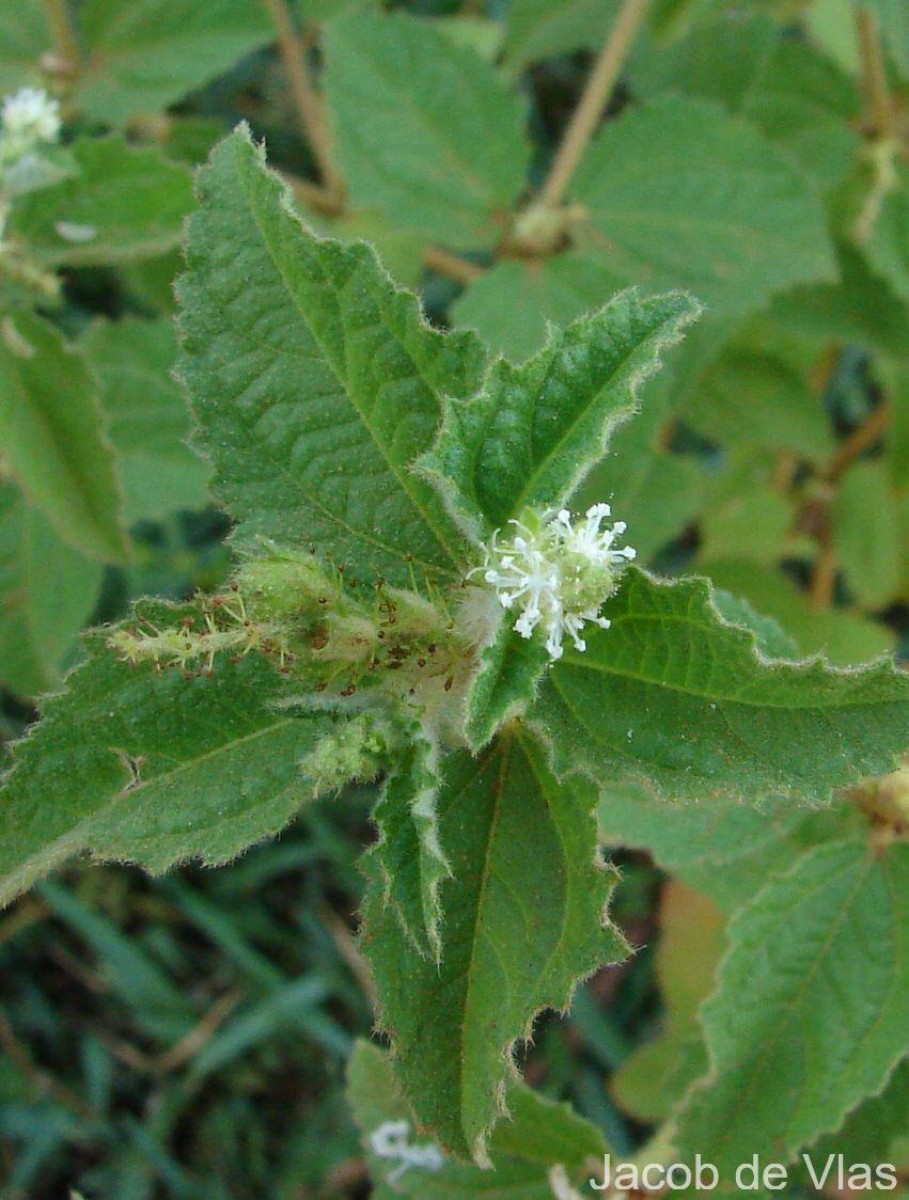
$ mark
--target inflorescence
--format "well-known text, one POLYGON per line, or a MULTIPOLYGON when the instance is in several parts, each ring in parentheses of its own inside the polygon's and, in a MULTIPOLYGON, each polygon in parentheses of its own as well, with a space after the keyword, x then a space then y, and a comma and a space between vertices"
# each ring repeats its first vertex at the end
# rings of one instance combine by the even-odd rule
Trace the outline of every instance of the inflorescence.
POLYGON ((609 504, 601 503, 589 507, 582 522, 573 526, 570 513, 564 508, 549 518, 530 512, 521 520, 511 520, 517 534, 508 540, 499 540, 499 530, 492 537, 481 572, 486 583, 493 587, 502 606, 509 610, 519 605, 521 611, 513 627, 523 638, 530 638, 539 625, 546 631, 546 649, 554 661, 562 656, 564 635, 569 635, 578 651, 586 650, 586 643, 579 633, 588 621, 606 630, 611 622, 598 614, 601 606, 616 588, 618 571, 636 556, 633 547, 613 548, 613 542, 627 529, 624 521, 602 528, 603 520, 612 513, 609 504))

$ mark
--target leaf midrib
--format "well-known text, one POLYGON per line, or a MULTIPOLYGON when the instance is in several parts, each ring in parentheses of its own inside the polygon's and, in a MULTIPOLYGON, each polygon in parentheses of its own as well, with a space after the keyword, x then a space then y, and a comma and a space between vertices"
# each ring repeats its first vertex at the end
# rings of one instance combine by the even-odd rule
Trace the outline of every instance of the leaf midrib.
MULTIPOLYGON (((581 652, 568 650, 559 663, 603 675, 629 679, 642 684, 659 687, 701 700, 714 701, 750 708, 806 712, 851 708, 865 709, 872 706, 906 703, 896 699, 856 701, 853 695, 842 702, 834 696, 829 703, 819 703, 815 698, 810 705, 803 705, 745 698, 720 692, 705 692, 664 680, 602 664, 582 656, 581 652)), ((652 622, 661 625, 675 623, 703 631, 712 637, 724 631, 715 627, 673 614, 661 615, 629 614, 613 618, 611 629, 603 633, 607 637, 625 622, 641 623, 652 622)), ((752 666, 787 674, 800 672, 799 664, 793 664, 780 660, 769 660, 763 665, 756 657, 752 666)), ((841 671, 828 666, 826 678, 855 678, 859 672, 841 671)), ((559 670, 557 666, 550 674, 549 678, 564 699, 565 691, 558 686, 559 670)))
MULTIPOLYGON (((380 457, 397 483, 401 493, 406 497, 451 564, 457 566, 457 557, 437 528, 418 498, 407 485, 407 473, 398 470, 356 399, 311 323, 286 275, 281 256, 275 254, 265 223, 262 219, 255 188, 249 186, 249 174, 244 172, 241 176, 247 201, 261 239, 271 262, 284 284, 285 292, 320 352, 322 360, 332 373, 341 392, 369 435, 380 457)), ((438 399, 436 392, 422 373, 406 347, 387 327, 383 327, 405 353, 415 372, 429 392, 438 399)), ((388 546, 377 540, 373 543, 405 562, 413 562, 413 555, 409 558, 396 546, 388 546)), ((353 536, 370 541, 363 533, 345 525, 330 510, 322 508, 326 517, 348 529, 353 536)), ((327 279, 332 294, 340 310, 339 294, 332 280, 327 279)), ((299 220, 292 210, 285 209, 286 214, 295 221, 299 220)), ((433 571, 440 572, 445 569, 438 564, 431 564, 433 571)), ((319 270, 324 278, 324 271, 320 263, 319 270)), ((340 323, 343 329, 344 322, 342 317, 340 323)), ((293 479, 298 487, 299 480, 293 479)))

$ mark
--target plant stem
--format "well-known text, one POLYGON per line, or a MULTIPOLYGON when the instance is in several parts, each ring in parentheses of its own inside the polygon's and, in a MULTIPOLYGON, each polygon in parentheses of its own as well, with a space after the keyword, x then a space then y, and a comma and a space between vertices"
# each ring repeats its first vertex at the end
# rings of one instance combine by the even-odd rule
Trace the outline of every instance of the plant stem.
POLYGON ((579 103, 573 114, 540 193, 540 203, 549 208, 559 208, 584 151, 598 124, 647 9, 649 0, 625 0, 616 21, 594 65, 579 103))
POLYGON ((67 70, 67 74, 71 77, 77 76, 81 68, 81 52, 72 22, 70 9, 67 0, 44 0, 45 16, 54 42, 54 53, 67 70))
POLYGON ((861 72, 866 114, 866 136, 873 140, 888 139, 895 135, 895 115, 887 78, 884 56, 877 22, 874 14, 865 7, 859 7, 856 11, 856 27, 862 68, 861 72))
POLYGON ((892 413, 889 403, 885 400, 874 407, 861 425, 854 429, 827 465, 824 472, 825 477, 832 482, 836 482, 851 464, 865 451, 879 441, 890 425, 892 413))
POLYGON ((484 268, 470 261, 450 252, 434 246, 427 246, 424 251, 423 258, 423 263, 425 267, 466 286, 476 281, 485 273, 484 268))
POLYGON ((310 146, 327 196, 333 197, 335 213, 340 212, 343 205, 344 185, 332 162, 330 151, 330 138, 320 98, 313 85, 306 57, 305 47, 296 30, 285 0, 261 0, 277 32, 279 53, 289 81, 301 127, 310 146))

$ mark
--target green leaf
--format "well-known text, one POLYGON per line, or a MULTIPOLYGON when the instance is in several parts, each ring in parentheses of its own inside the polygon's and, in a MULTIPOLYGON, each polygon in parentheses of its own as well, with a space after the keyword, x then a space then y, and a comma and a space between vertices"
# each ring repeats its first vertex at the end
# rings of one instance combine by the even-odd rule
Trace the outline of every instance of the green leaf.
POLYGON ((850 124, 860 118, 860 97, 854 81, 805 41, 786 36, 777 23, 762 13, 745 19, 739 10, 697 25, 683 38, 640 57, 633 71, 633 90, 647 96, 673 91, 723 104, 729 111, 750 118, 770 140, 786 150, 823 186, 834 184, 848 172, 860 141, 850 124))
POLYGON ((447 400, 437 446, 419 464, 438 484, 454 515, 472 536, 482 538, 520 514, 526 506, 556 507, 569 497, 593 465, 605 455, 612 431, 639 408, 639 385, 657 370, 663 349, 679 340, 683 330, 701 311, 696 302, 681 293, 643 299, 632 291, 617 295, 606 307, 560 331, 552 331, 547 346, 520 368, 500 359, 493 364, 483 391, 468 401, 447 400))
POLYGON ((192 190, 189 172, 152 147, 134 148, 118 137, 79 139, 70 148, 79 172, 54 186, 30 193, 15 204, 10 220, 10 232, 25 242, 29 253, 46 267, 111 265, 164 254, 179 244, 184 219, 192 207, 192 190))
POLYGON ((548 673, 530 717, 549 729, 558 770, 582 768, 610 781, 639 780, 670 799, 698 801, 766 799, 819 805, 828 802, 833 789, 891 769, 909 739, 909 679, 884 661, 863 669, 837 670, 818 660, 795 663, 766 660, 757 651, 752 631, 723 622, 713 603, 708 582, 697 578, 662 583, 632 568, 624 573, 622 588, 603 608, 612 628, 591 633, 584 654, 570 648, 548 673))
POLYGON ((440 885, 452 873, 440 841, 436 808, 439 779, 436 747, 422 731, 414 730, 410 744, 400 754, 398 763, 384 785, 374 816, 381 837, 370 853, 384 885, 383 903, 392 908, 404 931, 420 954, 430 954, 437 962, 441 956, 441 923, 443 915, 439 898, 440 885))
POLYGON ((498 261, 466 288, 451 309, 459 326, 476 330, 489 347, 514 362, 522 361, 541 349, 546 340, 549 325, 564 326, 594 309, 600 308, 609 297, 626 285, 627 280, 611 270, 609 264, 596 254, 579 254, 570 251, 529 263, 513 260, 498 261))
POLYGON ((495 637, 483 651, 478 669, 470 685, 466 703, 465 730, 470 748, 476 752, 486 745, 499 728, 514 717, 522 715, 534 697, 539 678, 549 662, 549 655, 539 638, 526 639, 516 634, 510 622, 501 619, 495 637))
POLYGON ((81 354, 66 343, 56 329, 41 318, 26 312, 5 318, 0 333, 0 441, 6 461, 30 501, 44 511, 62 537, 73 546, 94 558, 123 561, 129 549, 120 517, 121 499, 111 447, 104 428, 95 383, 81 354))
POLYGON ((538 742, 518 729, 475 759, 459 751, 443 762, 444 781, 437 802, 440 836, 453 876, 441 885, 443 955, 440 965, 418 954, 383 900, 383 886, 373 883, 366 899, 362 946, 372 966, 379 999, 380 1025, 390 1033, 401 1084, 419 1122, 451 1153, 487 1162, 489 1130, 504 1113, 503 1086, 516 1075, 510 1054, 515 1041, 528 1035, 534 1015, 543 1007, 565 1008, 576 981, 622 953, 622 940, 602 919, 614 877, 596 863, 594 829, 590 814, 595 799, 592 787, 574 780, 563 786, 554 778, 538 742))
POLYGON ((757 446, 774 450, 789 450, 813 462, 825 462, 834 450, 833 434, 821 400, 794 369, 778 357, 732 346, 708 370, 700 385, 681 409, 685 419, 713 441, 736 443, 751 448, 757 446))
POLYGON ((572 1112, 569 1106, 553 1104, 517 1081, 511 1084, 506 1100, 513 1119, 499 1124, 491 1137, 490 1151, 495 1170, 490 1171, 438 1156, 438 1148, 414 1130, 411 1112, 398 1087, 389 1058, 378 1048, 361 1040, 356 1046, 348 1068, 348 1097, 361 1130, 374 1181, 387 1181, 387 1195, 417 1195, 423 1200, 471 1200, 482 1195, 492 1199, 514 1194, 525 1200, 554 1200, 550 1171, 559 1165, 577 1182, 588 1175, 587 1161, 601 1158, 607 1149, 598 1129, 572 1112), (437 1153, 423 1165, 414 1164, 406 1168, 400 1158, 377 1154, 383 1143, 374 1136, 387 1122, 405 1123, 404 1138, 407 1147, 433 1147, 437 1153))
POLYGON ((875 275, 860 252, 847 244, 839 243, 837 250, 841 282, 835 285, 827 284, 796 288, 774 300, 769 313, 782 327, 830 342, 831 337, 845 343, 852 342, 902 359, 909 336, 909 308, 901 302, 887 281, 875 275))
MULTIPOLYGON (((313 783, 301 772, 300 762, 332 724, 332 716, 293 716, 277 707, 289 685, 270 663, 255 654, 233 663, 225 653, 216 660, 213 673, 187 679, 175 668, 156 673, 150 663, 138 669, 116 659, 107 642, 107 630, 86 637, 89 659, 70 676, 67 691, 46 701, 41 721, 16 749, 13 768, 4 784, 0 809, 0 904, 6 903, 69 856, 89 851, 95 857, 135 862, 156 873, 193 857, 214 865, 231 860, 252 843, 278 831, 313 794, 313 783)), ((145 602, 138 611, 138 620, 162 627, 199 614, 189 605, 179 609, 159 602, 145 602)))
MULTIPOLYGON (((729 465, 716 482, 701 518, 699 557, 705 573, 710 575, 710 560, 747 555, 748 561, 772 568, 781 558, 786 537, 793 527, 795 516, 792 504, 773 484, 772 475, 776 456, 745 451, 742 455, 730 456, 729 465)), ((794 648, 789 656, 796 657, 794 648)))
POLYGON ((608 849, 618 846, 647 850, 661 867, 711 898, 725 912, 733 912, 752 898, 766 883, 770 876, 784 872, 807 847, 848 834, 853 818, 859 819, 853 808, 807 813, 803 810, 723 805, 669 805, 639 785, 607 786, 597 810, 601 840, 608 849))
POLYGON ((239 524, 241 542, 263 534, 288 547, 316 548, 339 564, 352 564, 360 577, 382 575, 392 584, 411 586, 414 575, 439 579, 461 574, 462 541, 432 488, 411 471, 412 460, 430 446, 440 420, 440 395, 469 395, 480 385, 484 351, 470 335, 439 335, 425 326, 414 296, 395 288, 365 244, 344 245, 309 234, 293 209, 286 189, 264 166, 262 153, 241 130, 216 147, 210 168, 199 176, 203 210, 190 221, 187 274, 182 282, 184 357, 181 364, 216 472, 216 489, 239 524))
POLYGON ((897 497, 889 486, 884 463, 877 461, 853 463, 842 478, 832 505, 833 543, 851 591, 862 605, 871 609, 882 609, 897 596, 902 579, 903 534, 900 508, 897 497))
POLYGON ((845 609, 835 608, 824 611, 813 611, 809 606, 807 595, 799 591, 781 571, 740 557, 736 558, 712 558, 703 564, 703 570, 717 586, 744 597, 760 612, 775 619, 795 641, 800 654, 821 654, 837 666, 863 663, 894 650, 894 632, 882 624, 845 609))
POLYGON ((251 0, 207 0, 201 4, 194 0, 89 0, 80 7, 81 34, 87 52, 85 70, 79 82, 78 99, 87 118, 107 124, 122 125, 131 115, 158 112, 229 69, 240 58, 276 37, 262 5, 251 0))
POLYGON ((604 39, 614 21, 618 8, 616 0, 561 0, 512 0, 507 11, 507 29, 504 54, 509 67, 517 69, 531 62, 580 49, 597 47, 604 39))
POLYGON ((904 1059, 895 1069, 885 1088, 879 1095, 867 1099, 849 1114, 845 1123, 836 1133, 824 1138, 811 1149, 812 1161, 824 1163, 828 1154, 846 1152, 849 1162, 876 1163, 902 1161, 905 1157, 905 1149, 900 1153, 899 1142, 904 1144, 909 1128, 909 1059, 904 1059))
POLYGON ((47 31, 43 7, 28 0, 6 0, 0 9, 0 92, 8 93, 32 82, 36 63, 43 52, 50 49, 50 37, 47 31))
POLYGON ((493 243, 501 236, 509 209, 524 186, 530 151, 526 137, 524 104, 474 51, 453 44, 429 24, 402 13, 388 16, 360 12, 341 18, 327 26, 325 43, 326 65, 325 89, 334 132, 334 151, 355 206, 380 209, 398 225, 455 246, 493 243))
POLYGON ((59 683, 61 662, 92 610, 100 589, 103 568, 63 542, 39 510, 26 504, 17 488, 0 483, 0 685, 23 696, 32 696, 59 683))
POLYGON ((909 303, 909 173, 904 170, 899 173, 895 186, 883 196, 880 212, 874 224, 871 236, 865 247, 871 269, 886 280, 903 303, 909 303))
POLYGON ((773 880, 729 925, 730 950, 721 967, 718 990, 702 1012, 710 1059, 710 1074, 694 1088, 679 1119, 678 1148, 689 1156, 709 1145, 710 1158, 725 1175, 756 1153, 763 1159, 785 1160, 820 1134, 834 1130, 857 1101, 880 1090, 907 1047, 905 1001, 909 980, 909 844, 895 843, 882 852, 860 837, 819 846, 798 860, 785 876, 773 880))
POLYGON ((97 321, 82 338, 81 345, 98 380, 110 436, 116 450, 125 493, 125 516, 128 521, 160 518, 179 509, 200 509, 207 503, 210 468, 185 444, 190 432, 190 415, 183 393, 170 375, 179 350, 172 322, 165 320, 150 321, 128 318, 118 322, 97 321))
POLYGON ((742 316, 760 309, 772 294, 796 283, 833 278, 834 268, 823 208, 798 168, 751 124, 705 102, 670 97, 630 111, 606 125, 580 165, 571 197, 585 207, 597 234, 607 239, 609 266, 630 281, 650 288, 679 287, 688 289, 720 316, 742 316))

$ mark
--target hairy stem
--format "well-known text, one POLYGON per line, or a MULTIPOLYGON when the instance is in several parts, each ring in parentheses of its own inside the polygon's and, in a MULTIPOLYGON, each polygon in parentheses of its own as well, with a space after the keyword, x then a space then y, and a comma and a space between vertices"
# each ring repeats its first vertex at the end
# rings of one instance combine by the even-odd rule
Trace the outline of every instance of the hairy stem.
POLYGON ((311 149, 324 187, 325 201, 332 196, 334 213, 340 212, 343 205, 344 187, 343 182, 331 159, 329 130, 325 119, 320 97, 314 87, 306 57, 306 49, 296 30, 285 0, 262 0, 263 5, 277 32, 279 53, 289 81, 300 124, 311 149))
POLYGON ((553 209, 560 206, 585 149, 598 124, 604 108, 613 90, 625 60, 646 13, 649 0, 625 0, 617 19, 594 65, 580 101, 572 117, 540 193, 540 204, 553 209))

